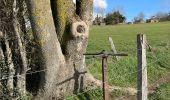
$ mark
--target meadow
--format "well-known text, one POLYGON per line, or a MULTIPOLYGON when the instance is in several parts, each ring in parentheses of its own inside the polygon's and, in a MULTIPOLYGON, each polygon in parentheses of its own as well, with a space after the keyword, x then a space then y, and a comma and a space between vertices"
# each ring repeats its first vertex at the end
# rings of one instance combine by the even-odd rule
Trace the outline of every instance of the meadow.
MULTIPOLYGON (((170 70, 170 46, 169 48, 170 40, 170 22, 162 22, 158 23, 150 23, 140 24, 124 25, 102 26, 91 26, 90 31, 89 39, 89 43, 87 49, 87 53, 94 53, 99 52, 103 50, 111 51, 110 43, 109 42, 108 37, 112 37, 114 43, 118 53, 127 53, 129 57, 123 57, 118 61, 114 60, 111 56, 108 61, 109 73, 109 84, 114 86, 127 87, 131 87, 136 88, 137 82, 137 56, 136 58, 137 53, 136 38, 137 34, 141 33, 146 34, 147 39, 148 43, 152 48, 152 51, 147 50, 147 61, 148 77, 148 81, 149 85, 153 84, 155 82, 160 78, 166 76, 166 75, 170 70)), ((102 76, 101 69, 101 59, 99 58, 95 58, 91 57, 86 59, 86 63, 88 67, 89 72, 93 74, 95 78, 101 80, 102 76)))

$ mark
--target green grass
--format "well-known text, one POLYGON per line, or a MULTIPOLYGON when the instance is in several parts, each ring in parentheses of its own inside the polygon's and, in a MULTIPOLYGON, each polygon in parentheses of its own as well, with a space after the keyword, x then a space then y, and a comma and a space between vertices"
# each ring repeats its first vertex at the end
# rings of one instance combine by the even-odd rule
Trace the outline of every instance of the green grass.
POLYGON ((170 83, 166 84, 165 84, 157 88, 155 93, 154 93, 149 96, 149 100, 170 100, 170 83))
MULTIPOLYGON (((170 36, 170 22, 161 22, 163 23, 145 24, 124 25, 106 26, 92 26, 90 30, 89 42, 87 50, 88 53, 99 52, 103 50, 106 50, 111 51, 110 46, 108 39, 109 36, 112 37, 114 43, 118 52, 121 53, 128 53, 129 57, 124 57, 119 61, 114 61, 110 58, 108 62, 109 64, 109 83, 112 85, 127 87, 136 87, 137 73, 137 61, 136 54, 137 56, 136 50, 137 52, 136 43, 136 35, 139 33, 143 33, 147 35, 147 40, 154 50, 153 52, 147 52, 148 74, 149 83, 152 83, 159 78, 169 71, 170 67, 170 49, 166 49, 166 43, 169 42, 170 36)), ((87 65, 89 65, 89 70, 97 79, 101 79, 102 75, 101 74, 101 59, 97 59, 91 58, 93 59, 86 59, 87 65)))
POLYGON ((103 96, 102 89, 100 88, 95 88, 97 89, 92 89, 92 90, 85 92, 86 91, 82 91, 82 93, 73 97, 72 96, 67 98, 66 100, 103 100, 102 94, 103 96))
MULTIPOLYGON (((147 36, 148 43, 152 46, 153 50, 153 52, 147 52, 148 73, 148 77, 149 83, 152 83, 167 73, 170 69, 170 49, 166 48, 166 43, 168 42, 170 43, 169 38, 170 40, 170 22, 162 22, 164 23, 144 24, 126 25, 104 26, 92 26, 90 30, 89 44, 88 45, 87 52, 90 53, 99 52, 103 50, 106 50, 111 51, 110 46, 108 39, 109 36, 112 37, 114 43, 118 52, 128 53, 129 57, 122 57, 120 61, 116 61, 111 58, 108 59, 109 71, 109 81, 110 85, 113 85, 125 87, 136 87, 137 82, 137 61, 136 54, 137 56, 136 39, 136 35, 139 33, 145 33, 147 36)), ((92 58, 90 59, 86 59, 86 62, 88 66, 89 71, 93 74, 95 78, 100 79, 102 78, 101 69, 101 59, 92 58)), ((70 100, 102 100, 102 91, 100 88, 96 88, 98 89, 91 90, 82 94, 77 96, 77 97, 69 99, 70 100)), ((161 86, 157 89, 155 93, 149 96, 149 100, 170 100, 169 93, 166 92, 170 90, 170 84, 169 84, 161 86)), ((122 92, 124 91, 113 91, 110 93, 110 97, 112 98, 124 96, 129 94, 122 92)))
MULTIPOLYGON (((136 35, 139 33, 144 33, 147 35, 147 39, 148 43, 152 46, 153 50, 153 52, 147 52, 148 73, 148 77, 149 83, 152 83, 164 75, 169 71, 170 71, 170 49, 165 47, 167 42, 169 42, 170 44, 169 38, 170 40, 170 22, 161 22, 163 23, 145 24, 126 25, 104 26, 92 26, 90 30, 89 44, 88 45, 87 52, 90 53, 99 52, 103 50, 106 50, 111 51, 110 46, 108 39, 109 36, 112 37, 114 43, 118 52, 128 53, 129 57, 123 57, 118 61, 116 61, 111 58, 108 59, 109 71, 109 84, 112 85, 120 86, 125 87, 136 87, 137 81, 137 59, 136 54, 137 56, 136 39, 136 35)), ((158 88, 154 93, 149 96, 149 100, 170 100, 170 91, 170 84, 165 84, 158 88)), ((102 92, 101 88, 97 88, 83 93, 73 98, 68 99, 70 100, 102 100, 102 92)), ((100 79, 102 78, 101 70, 101 59, 97 58, 92 58, 90 59, 86 59, 86 61, 89 71, 93 74, 95 78, 100 79)), ((125 96, 130 95, 122 91, 113 91, 110 93, 110 97, 113 98, 125 96)))

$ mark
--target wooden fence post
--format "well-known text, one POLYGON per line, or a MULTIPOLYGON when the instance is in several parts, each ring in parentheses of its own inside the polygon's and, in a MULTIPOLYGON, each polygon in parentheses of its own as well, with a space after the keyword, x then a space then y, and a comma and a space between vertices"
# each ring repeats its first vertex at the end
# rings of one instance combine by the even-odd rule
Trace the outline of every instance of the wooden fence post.
POLYGON ((146 53, 146 36, 143 34, 138 34, 137 37, 137 54, 138 58, 137 56, 138 60, 138 75, 137 84, 138 82, 137 87, 137 100, 148 100, 147 96, 148 92, 147 85, 147 68, 146 53))
MULTIPOLYGON (((117 54, 117 51, 115 46, 111 37, 109 37, 109 41, 111 45, 111 48, 113 52, 113 54, 117 54)), ((119 57, 117 56, 115 56, 116 60, 119 60, 119 57)))

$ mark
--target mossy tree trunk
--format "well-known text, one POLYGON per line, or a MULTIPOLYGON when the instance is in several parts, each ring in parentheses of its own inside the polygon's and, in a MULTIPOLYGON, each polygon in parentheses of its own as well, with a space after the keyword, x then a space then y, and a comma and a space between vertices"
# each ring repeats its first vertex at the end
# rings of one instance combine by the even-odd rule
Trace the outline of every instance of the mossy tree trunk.
POLYGON ((26 0, 28 9, 30 16, 31 24, 36 45, 36 53, 35 53, 38 58, 39 62, 37 66, 39 66, 38 70, 45 70, 40 73, 39 88, 39 94, 42 94, 43 99, 48 98, 46 99, 58 97, 56 98, 62 98, 69 93, 78 93, 83 88, 84 82, 85 77, 84 76, 86 69, 84 64, 84 60, 85 60, 83 55, 86 51, 88 36, 89 28, 89 24, 91 20, 92 14, 92 6, 93 0, 77 0, 75 5, 72 0, 26 0))

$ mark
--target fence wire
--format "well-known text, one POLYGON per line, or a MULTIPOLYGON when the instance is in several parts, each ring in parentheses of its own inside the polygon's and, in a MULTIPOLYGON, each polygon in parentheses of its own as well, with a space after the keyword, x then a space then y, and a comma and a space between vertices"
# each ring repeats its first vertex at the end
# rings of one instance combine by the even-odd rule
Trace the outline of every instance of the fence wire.
MULTIPOLYGON (((157 58, 155 55, 157 54, 155 54, 153 55, 156 60, 156 61, 148 63, 147 66, 142 69, 140 69, 136 71, 124 74, 122 75, 124 76, 117 76, 117 78, 119 78, 129 75, 133 75, 131 74, 137 73, 142 70, 143 70, 149 66, 153 64, 158 62, 161 58, 157 58)), ((64 99, 68 100, 73 99, 78 96, 88 92, 96 89, 96 87, 95 87, 85 90, 82 92, 70 97, 64 99)), ((25 75, 39 73, 47 71, 47 69, 42 69, 44 70, 33 71, 25 74, 21 74, 21 75, 25 75)), ((9 77, 6 76, 1 78, 3 79, 0 79, 0 81, 6 80, 6 79, 18 77, 18 75, 16 75, 12 77, 8 76, 9 77)), ((134 96, 132 95, 127 95, 123 96, 119 99, 124 98, 128 96, 134 96)), ((93 63, 91 64, 90 64, 86 67, 89 67, 95 64, 93 63)), ((115 80, 113 79, 115 78, 111 78, 111 79, 108 80, 110 81, 115 80)), ((168 94, 161 94, 162 96, 166 96, 168 94)), ((155 84, 151 85, 148 86, 151 87, 155 84)), ((157 80, 156 82, 160 81, 161 80, 157 80)), ((139 91, 141 90, 137 90, 135 91, 139 91)), ((137 48, 135 51, 136 53, 137 48)), ((167 93, 169 93, 168 90, 167 93)), ((93 60, 95 59, 94 57, 93 60)))
MULTIPOLYGON (((122 76, 118 76, 120 77, 118 78, 123 77, 127 75, 130 75, 135 73, 139 73, 138 72, 145 69, 146 68, 148 68, 146 67, 152 64, 157 62, 158 61, 160 60, 158 59, 154 62, 150 63, 145 67, 142 69, 137 70, 137 71, 125 74, 122 76)), ((74 98, 85 93, 95 89, 97 88, 95 87, 90 89, 84 91, 84 92, 79 93, 71 97, 65 99, 68 100, 73 99, 74 98)), ((110 79, 108 80, 110 81, 114 79, 114 78, 110 79)), ((141 90, 136 90, 136 92, 140 91, 141 90)), ((126 96, 120 98, 122 98, 127 97, 127 94, 126 96)), ((128 95, 129 96, 134 96, 132 95, 128 95)), ((150 87, 150 86, 149 85, 149 87, 150 87)))
MULTIPOLYGON (((124 76, 118 76, 117 78, 119 78, 129 75, 133 75, 131 74, 137 73, 145 69, 149 66, 153 64, 158 62, 158 61, 162 59, 163 58, 158 58, 157 59, 156 54, 153 53, 154 59, 156 59, 156 61, 148 63, 147 62, 147 66, 146 66, 142 69, 140 69, 136 71, 124 74, 122 75, 124 76)), ((77 96, 85 93, 86 92, 87 92, 91 90, 95 90, 93 89, 94 88, 90 89, 87 91, 80 93, 79 94, 74 96, 73 98, 77 96)), ((122 99, 128 96, 135 96, 133 95, 126 95, 124 96, 118 99, 121 99, 122 98, 122 99)), ((116 78, 111 78, 111 79, 108 80, 111 81, 115 79, 116 78)), ((136 88, 136 92, 138 92, 142 90, 137 90, 136 88)), ((160 81, 160 77, 159 80, 158 80, 153 83, 160 81)), ((149 87, 152 87, 154 84, 153 85, 149 85, 149 87)), ((164 95, 166 96, 166 94, 165 94, 162 95, 161 93, 162 97, 164 95)), ((149 45, 148 42, 147 45, 149 45)), ((90 64, 89 66, 91 66, 90 64)), ((136 48, 136 50, 137 50, 137 49, 136 48)), ((163 75, 163 77, 164 77, 164 76, 163 75)), ((95 89, 96 89, 96 88, 95 87, 95 89)))

